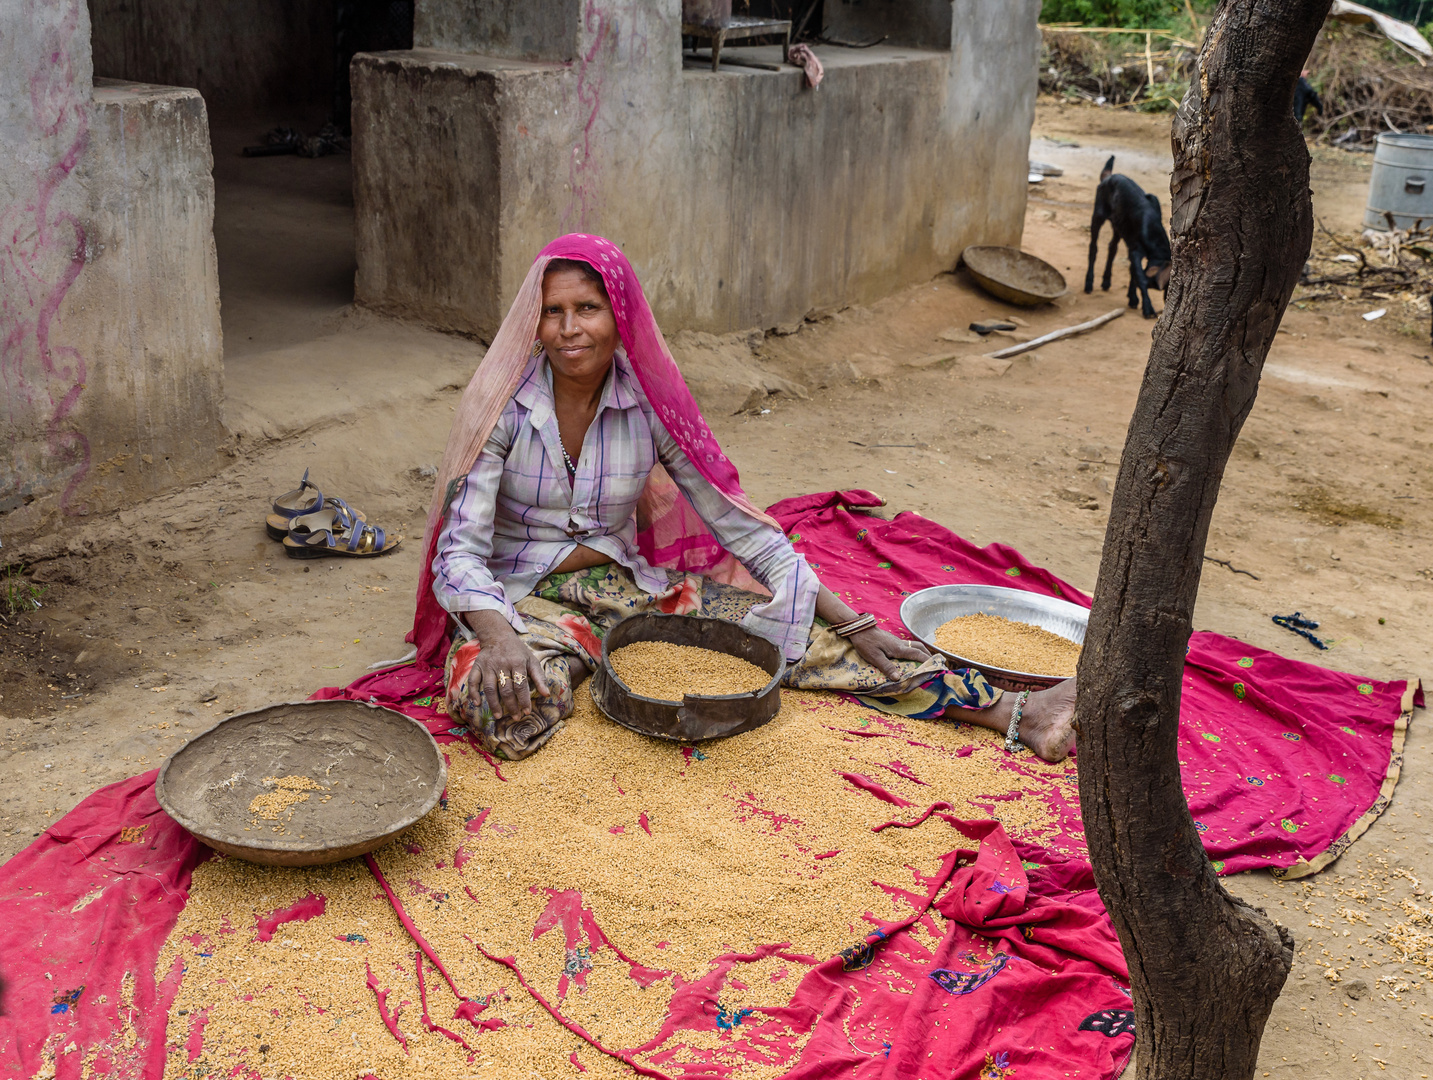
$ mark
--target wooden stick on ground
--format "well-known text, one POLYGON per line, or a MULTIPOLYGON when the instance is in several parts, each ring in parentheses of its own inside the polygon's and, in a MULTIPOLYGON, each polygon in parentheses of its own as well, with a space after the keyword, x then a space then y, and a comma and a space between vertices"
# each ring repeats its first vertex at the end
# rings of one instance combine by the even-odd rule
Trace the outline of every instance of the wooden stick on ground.
POLYGON ((1003 359, 1012 357, 1061 339, 1086 333, 1096 329, 1123 315, 1126 309, 1119 308, 1089 321, 1055 331, 1027 342, 1021 343, 987 355, 991 358, 1003 359))

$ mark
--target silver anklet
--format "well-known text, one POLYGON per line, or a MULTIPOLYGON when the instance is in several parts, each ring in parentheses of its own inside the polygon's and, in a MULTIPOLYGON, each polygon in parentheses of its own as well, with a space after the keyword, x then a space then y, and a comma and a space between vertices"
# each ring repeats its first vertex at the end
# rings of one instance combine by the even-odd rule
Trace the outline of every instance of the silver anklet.
POLYGON ((1007 731, 1004 748, 1007 752, 1013 754, 1024 748, 1019 735, 1019 725, 1022 718, 1023 708, 1031 695, 1031 691, 1021 691, 1016 696, 1013 704, 1011 718, 1007 731))

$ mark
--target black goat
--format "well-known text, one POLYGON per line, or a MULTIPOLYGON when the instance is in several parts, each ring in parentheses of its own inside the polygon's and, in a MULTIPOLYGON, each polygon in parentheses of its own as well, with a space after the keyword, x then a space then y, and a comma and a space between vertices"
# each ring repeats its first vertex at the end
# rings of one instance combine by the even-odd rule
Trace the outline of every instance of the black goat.
POLYGON ((1306 77, 1301 76, 1297 81, 1294 93, 1293 105, 1295 117, 1301 128, 1308 108, 1312 107, 1317 114, 1323 115, 1323 104, 1320 96, 1314 88, 1308 81, 1306 77))
POLYGON ((1130 307, 1140 306, 1144 317, 1153 318, 1156 314, 1148 294, 1149 287, 1165 290, 1170 273, 1171 245, 1162 223, 1159 201, 1154 195, 1145 193, 1132 179, 1113 172, 1115 158, 1111 156, 1104 167, 1096 193, 1089 251, 1089 261, 1084 291, 1092 293, 1100 230, 1104 222, 1109 219, 1114 235, 1110 244, 1101 286, 1106 292, 1110 289, 1113 264, 1119 242, 1125 241, 1131 268, 1128 302, 1130 307))

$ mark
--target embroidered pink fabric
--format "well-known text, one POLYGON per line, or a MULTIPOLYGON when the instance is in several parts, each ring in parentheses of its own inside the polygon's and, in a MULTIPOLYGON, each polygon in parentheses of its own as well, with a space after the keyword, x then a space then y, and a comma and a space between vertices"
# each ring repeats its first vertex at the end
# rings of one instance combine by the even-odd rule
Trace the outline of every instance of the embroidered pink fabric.
MULTIPOLYGON (((558 258, 581 260, 599 270, 612 303, 620 337, 639 382, 660 421, 701 473, 737 508, 761 521, 778 527, 773 519, 752 504, 740 486, 737 470, 720 448, 673 359, 629 260, 612 241, 588 234, 570 234, 554 240, 539 253, 498 332, 461 398, 440 466, 426 525, 426 554, 420 573, 414 626, 407 639, 416 645, 418 663, 441 665, 448 631, 447 614, 433 597, 431 564, 451 485, 468 474, 517 385, 534 346, 541 307, 543 274, 550 260, 558 258)), ((638 509, 638 549, 652 564, 704 575, 765 593, 714 537, 660 466, 652 474, 638 509)))

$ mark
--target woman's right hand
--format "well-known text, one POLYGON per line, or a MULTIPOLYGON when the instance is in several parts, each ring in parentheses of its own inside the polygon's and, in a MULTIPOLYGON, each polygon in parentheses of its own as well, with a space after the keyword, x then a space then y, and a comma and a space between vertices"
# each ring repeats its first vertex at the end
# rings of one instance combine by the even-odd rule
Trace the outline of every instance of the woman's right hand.
POLYGON ((543 697, 550 696, 540 661, 524 643, 502 614, 495 611, 466 612, 468 624, 476 632, 481 648, 468 676, 470 700, 483 695, 494 719, 518 719, 532 712, 531 690, 543 697))

